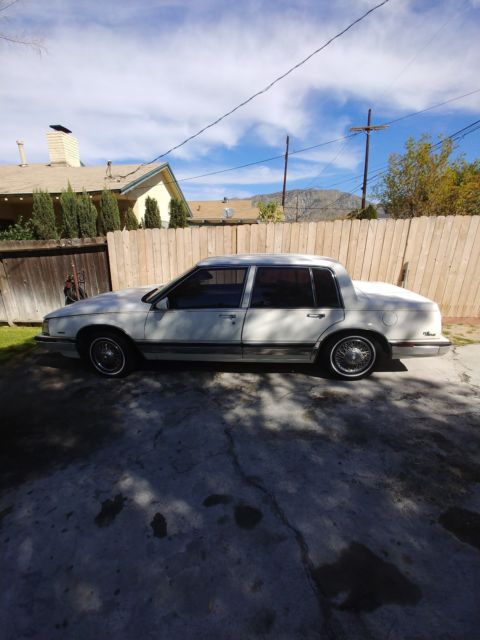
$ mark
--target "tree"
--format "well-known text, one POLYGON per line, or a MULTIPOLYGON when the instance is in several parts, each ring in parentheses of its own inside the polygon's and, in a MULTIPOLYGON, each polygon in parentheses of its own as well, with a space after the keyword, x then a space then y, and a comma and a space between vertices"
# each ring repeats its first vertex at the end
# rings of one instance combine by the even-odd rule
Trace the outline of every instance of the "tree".
POLYGON ((78 211, 78 201, 77 196, 69 183, 66 191, 62 191, 60 198, 60 202, 62 214, 62 236, 66 238, 75 238, 79 237, 78 211))
MULTIPOLYGON (((32 48, 41 54, 45 49, 41 40, 37 38, 29 38, 18 34, 6 33, 2 31, 0 34, 0 39, 10 44, 27 46, 32 48)), ((6 11, 18 1, 16 0, 0 0, 0 14, 5 11, 6 11)))
POLYGON ((81 195, 78 196, 77 210, 78 214, 79 237, 95 237, 97 232, 97 216, 98 216, 96 208, 87 192, 84 190, 81 195))
POLYGON ((436 145, 432 145, 429 136, 423 136, 416 142, 412 137, 407 141, 404 155, 394 154, 390 156, 388 170, 379 186, 374 190, 374 194, 380 201, 389 216, 396 218, 404 218, 420 216, 472 214, 479 213, 480 195, 480 165, 478 161, 468 164, 461 158, 451 162, 450 157, 453 151, 453 144, 450 138, 442 140, 436 145))
POLYGON ((188 221, 188 215, 186 207, 184 202, 180 199, 176 198, 171 198, 169 209, 170 213, 169 228, 183 228, 187 227, 188 221))
POLYGON ((32 217, 31 221, 36 239, 58 239, 59 235, 56 227, 54 210, 52 198, 48 192, 39 190, 33 193, 33 208, 32 217))
POLYGON ((264 202, 259 202, 257 206, 259 210, 258 220, 262 222, 267 223, 271 222, 276 223, 280 222, 284 220, 284 216, 283 212, 278 204, 274 202, 262 203, 264 202))
POLYGON ((375 207, 371 203, 364 209, 359 209, 351 211, 346 217, 349 219, 360 219, 358 220, 367 219, 378 219, 378 213, 375 207))
POLYGON ((123 228, 125 228, 128 230, 136 230, 139 228, 139 224, 134 212, 132 208, 128 208, 126 211, 124 218, 123 228))
POLYGON ((113 193, 109 190, 106 189, 102 191, 100 202, 100 207, 98 225, 98 230, 101 235, 106 235, 107 232, 121 230, 120 215, 117 201, 113 193))
POLYGON ((35 238, 35 236, 31 220, 24 222, 21 216, 16 223, 10 226, 6 229, 0 232, 0 241, 14 241, 31 240, 35 238))
POLYGON ((144 228, 161 228, 161 221, 159 209, 157 200, 153 197, 147 196, 145 203, 144 228))

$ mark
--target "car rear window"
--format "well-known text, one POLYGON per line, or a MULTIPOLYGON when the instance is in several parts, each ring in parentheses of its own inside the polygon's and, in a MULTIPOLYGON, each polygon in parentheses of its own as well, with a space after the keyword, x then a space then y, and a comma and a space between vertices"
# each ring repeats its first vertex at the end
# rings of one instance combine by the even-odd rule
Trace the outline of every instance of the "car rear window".
POLYGON ((310 308, 314 307, 313 293, 309 268, 299 267, 258 267, 252 293, 251 308, 310 308))
POLYGON ((341 305, 335 280, 331 270, 324 268, 312 268, 316 300, 316 306, 320 308, 340 308, 341 305))

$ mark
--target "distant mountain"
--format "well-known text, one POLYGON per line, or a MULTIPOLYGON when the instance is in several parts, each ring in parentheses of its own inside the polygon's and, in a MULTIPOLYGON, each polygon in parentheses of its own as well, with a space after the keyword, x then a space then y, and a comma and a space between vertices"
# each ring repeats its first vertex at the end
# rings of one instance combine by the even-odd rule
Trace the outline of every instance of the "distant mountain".
MULTIPOLYGON (((297 189, 287 191, 285 205, 285 218, 289 221, 307 221, 332 220, 344 217, 353 210, 361 208, 361 198, 351 194, 336 190, 311 189, 297 189)), ((282 197, 281 191, 276 193, 256 195, 250 198, 253 205, 263 202, 276 202, 281 205, 282 197)))

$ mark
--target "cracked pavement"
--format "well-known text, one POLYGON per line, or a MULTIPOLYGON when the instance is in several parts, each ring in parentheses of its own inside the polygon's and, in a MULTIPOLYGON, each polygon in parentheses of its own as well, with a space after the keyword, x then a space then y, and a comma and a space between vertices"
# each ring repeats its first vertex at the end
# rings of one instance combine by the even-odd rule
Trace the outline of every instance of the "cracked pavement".
POLYGON ((368 379, 352 383, 331 380, 313 368, 287 365, 153 364, 121 381, 100 379, 79 363, 36 351, 0 370, 1 427, 0 470, 0 623, 4 640, 26 638, 207 639, 296 638, 411 640, 480 638, 480 344, 457 348, 443 358, 411 360, 385 367, 368 379))

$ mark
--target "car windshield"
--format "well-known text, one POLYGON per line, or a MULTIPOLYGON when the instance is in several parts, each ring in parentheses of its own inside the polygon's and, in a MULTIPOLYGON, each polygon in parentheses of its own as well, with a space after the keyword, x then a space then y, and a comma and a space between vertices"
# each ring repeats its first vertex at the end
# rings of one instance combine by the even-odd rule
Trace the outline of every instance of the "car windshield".
POLYGON ((184 278, 188 274, 194 270, 190 268, 172 280, 153 289, 143 296, 142 299, 143 302, 150 303, 154 299, 165 289, 175 284, 184 278))

